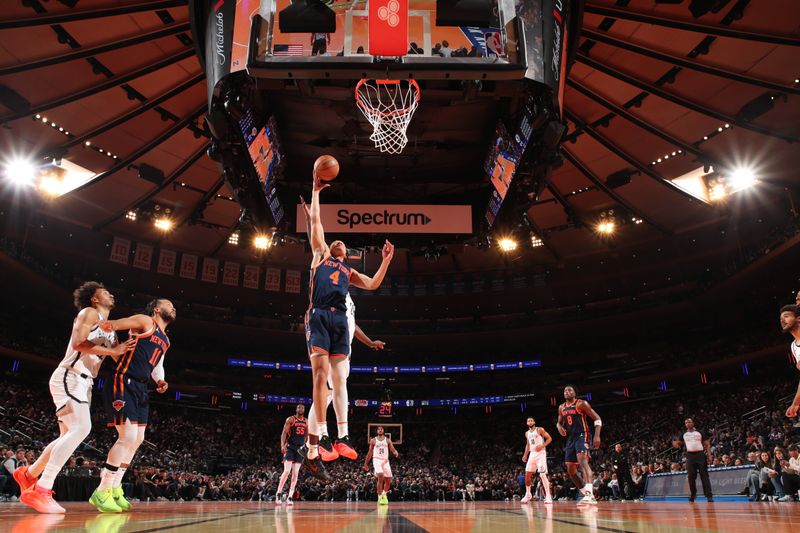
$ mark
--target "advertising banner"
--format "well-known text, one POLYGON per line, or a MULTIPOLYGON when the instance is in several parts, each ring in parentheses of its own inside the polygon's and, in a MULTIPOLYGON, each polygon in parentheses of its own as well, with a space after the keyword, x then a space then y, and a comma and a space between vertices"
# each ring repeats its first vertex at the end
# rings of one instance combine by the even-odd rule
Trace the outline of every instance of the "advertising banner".
MULTIPOLYGON (((472 210, 470 205, 389 205, 355 204, 322 204, 321 209, 321 218, 326 234, 347 233, 387 233, 456 234, 472 234, 472 210)), ((298 203, 296 212, 297 232, 302 234, 307 232, 304 210, 298 203)))

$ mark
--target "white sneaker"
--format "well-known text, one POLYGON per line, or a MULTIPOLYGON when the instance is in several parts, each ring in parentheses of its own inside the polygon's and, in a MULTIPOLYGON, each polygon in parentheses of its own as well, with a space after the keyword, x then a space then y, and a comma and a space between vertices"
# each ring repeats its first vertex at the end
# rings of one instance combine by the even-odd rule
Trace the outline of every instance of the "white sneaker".
POLYGON ((9 500, 11 502, 18 502, 19 500, 17 496, 13 495, 12 495, 9 500))
POLYGON ((793 499, 790 495, 786 495, 782 497, 777 499, 777 501, 782 502, 792 501, 793 499))
POLYGON ((552 498, 549 497, 544 500, 544 504, 553 504, 553 502, 552 498))
POLYGON ((597 501, 594 496, 590 493, 586 493, 583 498, 579 501, 576 503, 579 505, 597 505, 597 501))
POLYGON ((280 494, 276 494, 275 497, 274 503, 277 505, 282 503, 282 499, 280 494))
POLYGON ((288 499, 287 497, 286 504, 288 506, 293 506, 294 504, 293 500, 290 496, 288 499))
POLYGON ((523 504, 529 503, 531 501, 532 497, 530 494, 527 494, 519 501, 523 504))

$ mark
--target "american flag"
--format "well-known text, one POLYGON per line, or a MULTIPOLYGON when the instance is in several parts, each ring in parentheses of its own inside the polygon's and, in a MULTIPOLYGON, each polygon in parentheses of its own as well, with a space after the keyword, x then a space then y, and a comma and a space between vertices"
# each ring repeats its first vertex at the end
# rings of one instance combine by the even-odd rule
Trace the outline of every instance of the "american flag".
POLYGON ((275 44, 273 50, 273 56, 303 56, 303 45, 297 44, 275 44))

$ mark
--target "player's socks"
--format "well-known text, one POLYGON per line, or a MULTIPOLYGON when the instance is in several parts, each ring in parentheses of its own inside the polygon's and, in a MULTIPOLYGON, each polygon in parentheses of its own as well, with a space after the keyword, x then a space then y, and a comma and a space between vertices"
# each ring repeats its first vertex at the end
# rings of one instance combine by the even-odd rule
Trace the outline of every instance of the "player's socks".
POLYGON ((109 463, 105 463, 101 472, 101 480, 97 490, 100 491, 104 491, 113 488, 114 482, 119 466, 110 465, 109 463))
POLYGON ((318 458, 319 454, 318 449, 318 445, 316 444, 309 444, 308 446, 307 459, 312 460, 318 458))

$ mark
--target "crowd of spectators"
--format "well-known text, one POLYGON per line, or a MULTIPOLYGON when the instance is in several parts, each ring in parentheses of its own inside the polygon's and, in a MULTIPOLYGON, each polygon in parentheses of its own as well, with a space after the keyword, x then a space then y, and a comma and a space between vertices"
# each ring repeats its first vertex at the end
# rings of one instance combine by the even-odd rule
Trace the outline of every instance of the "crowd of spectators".
MULTIPOLYGON (((603 449, 593 456, 596 493, 602 499, 641 497, 648 475, 684 469, 682 453, 670 444, 682 431, 682 420, 689 415, 711 436, 712 467, 754 464, 750 494, 753 499, 795 500, 800 484, 796 444, 800 439, 800 431, 783 414, 779 399, 790 392, 790 384, 743 384, 717 387, 706 393, 694 393, 685 399, 667 398, 613 406, 595 406, 604 418, 603 449), (616 442, 621 444, 619 453, 609 450, 616 442)), ((140 499, 203 500, 272 500, 280 477, 279 432, 288 410, 214 411, 165 403, 154 405, 146 440, 123 484, 130 496, 140 499)), ((391 464, 394 473, 393 498, 407 500, 509 500, 523 493, 523 427, 518 415, 507 413, 492 417, 476 410, 453 415, 430 415, 436 419, 406 423, 404 444, 398 447, 402 457, 391 464)), ((0 451, 5 456, 0 482, 0 491, 10 500, 19 494, 10 475, 14 468, 32 462, 57 431, 46 386, 8 376, 0 381, 0 451)), ((302 473, 296 497, 308 500, 368 500, 376 498, 373 473, 363 471, 363 463, 340 460, 331 465, 332 482, 324 484, 302 473)), ((94 430, 65 468, 64 475, 95 478, 115 434, 105 427, 101 409, 94 409, 94 430)), ((573 498, 576 492, 561 467, 560 439, 550 427, 556 440, 549 454, 554 497, 573 498)), ((365 427, 352 432, 353 441, 366 443, 365 427)))

